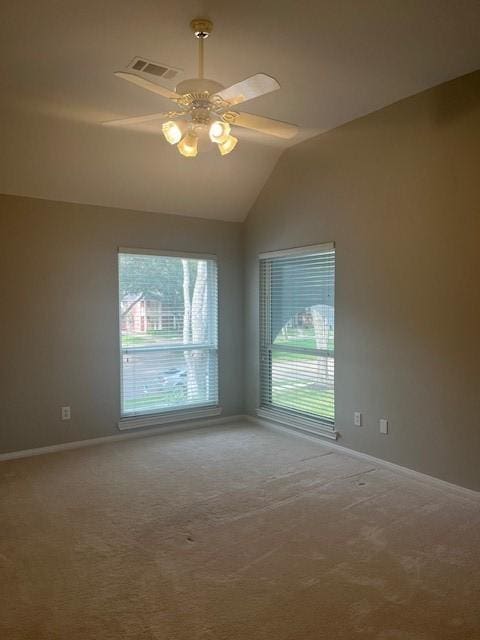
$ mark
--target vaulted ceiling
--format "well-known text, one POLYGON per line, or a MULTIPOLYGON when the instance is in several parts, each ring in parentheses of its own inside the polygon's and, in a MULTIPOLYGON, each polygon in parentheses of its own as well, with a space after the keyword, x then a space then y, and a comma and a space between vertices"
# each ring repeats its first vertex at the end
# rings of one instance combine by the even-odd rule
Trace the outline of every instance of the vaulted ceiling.
POLYGON ((114 77, 113 72, 124 68, 136 55, 183 69, 181 79, 196 76, 196 45, 188 26, 193 17, 204 16, 214 20, 214 32, 206 45, 206 75, 227 86, 259 71, 277 77, 282 89, 246 104, 243 110, 299 124, 300 135, 288 144, 294 144, 420 91, 480 67, 480 2, 476 0, 246 0, 239 2, 212 1, 94 0, 24 1, 3 3, 0 24, 0 192, 44 198, 227 220, 243 220, 287 143, 238 130, 239 143, 234 153, 222 158, 215 151, 187 160, 164 141, 158 124, 121 128, 102 128, 101 121, 169 109, 169 102, 114 77))

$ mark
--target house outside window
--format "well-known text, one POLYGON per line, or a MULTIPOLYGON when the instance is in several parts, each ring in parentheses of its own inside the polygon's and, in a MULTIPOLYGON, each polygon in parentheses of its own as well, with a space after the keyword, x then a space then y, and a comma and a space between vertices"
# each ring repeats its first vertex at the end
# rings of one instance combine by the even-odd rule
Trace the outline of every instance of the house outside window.
POLYGON ((121 414, 124 418, 218 405, 217 336, 217 264, 214 256, 175 255, 130 249, 120 249, 119 254, 119 300, 121 367, 121 414))

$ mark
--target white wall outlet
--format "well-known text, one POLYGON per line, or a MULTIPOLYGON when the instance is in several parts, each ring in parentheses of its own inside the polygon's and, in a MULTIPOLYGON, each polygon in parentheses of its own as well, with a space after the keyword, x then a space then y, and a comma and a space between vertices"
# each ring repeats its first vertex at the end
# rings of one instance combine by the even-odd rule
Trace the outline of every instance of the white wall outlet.
POLYGON ((380 429, 380 433, 383 434, 388 434, 388 420, 383 418, 379 420, 380 429))
POLYGON ((64 420, 70 420, 71 418, 71 411, 70 406, 63 406, 61 409, 61 419, 64 420))
POLYGON ((354 412, 354 425, 357 426, 362 426, 362 416, 361 412, 354 412))

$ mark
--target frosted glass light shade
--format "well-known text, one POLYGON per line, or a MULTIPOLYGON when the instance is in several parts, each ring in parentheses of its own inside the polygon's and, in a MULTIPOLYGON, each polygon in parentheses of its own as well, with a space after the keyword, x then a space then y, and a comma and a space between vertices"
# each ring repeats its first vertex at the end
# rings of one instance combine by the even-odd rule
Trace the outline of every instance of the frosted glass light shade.
POLYGON ((198 138, 195 134, 191 133, 187 133, 183 139, 177 144, 178 151, 185 157, 195 157, 198 152, 198 138))
POLYGON ((218 144, 218 148, 222 156, 225 155, 229 154, 235 147, 238 141, 238 139, 232 135, 228 135, 227 137, 222 143, 218 144))
POLYGON ((172 145, 176 144, 180 142, 183 136, 185 129, 185 123, 181 122, 177 122, 169 121, 162 124, 162 129, 164 136, 168 143, 172 145))
POLYGON ((231 128, 228 123, 216 120, 210 125, 209 134, 211 141, 217 143, 217 144, 225 142, 229 136, 231 128))

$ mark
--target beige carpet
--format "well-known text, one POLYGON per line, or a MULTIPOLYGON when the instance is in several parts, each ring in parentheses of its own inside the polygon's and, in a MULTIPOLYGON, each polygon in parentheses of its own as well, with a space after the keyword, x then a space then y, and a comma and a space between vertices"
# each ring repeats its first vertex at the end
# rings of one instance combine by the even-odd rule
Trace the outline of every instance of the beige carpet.
POLYGON ((1 497, 0 563, 0 639, 5 640, 147 639, 170 640, 315 640, 320 639, 431 640, 480 638, 480 499, 446 491, 367 462, 357 460, 301 438, 246 425, 239 425, 127 441, 0 464, 1 497))

